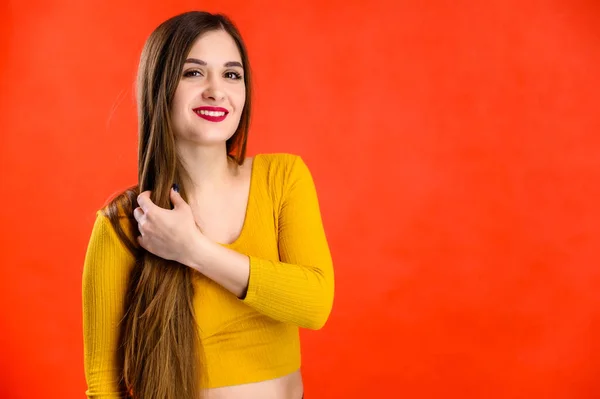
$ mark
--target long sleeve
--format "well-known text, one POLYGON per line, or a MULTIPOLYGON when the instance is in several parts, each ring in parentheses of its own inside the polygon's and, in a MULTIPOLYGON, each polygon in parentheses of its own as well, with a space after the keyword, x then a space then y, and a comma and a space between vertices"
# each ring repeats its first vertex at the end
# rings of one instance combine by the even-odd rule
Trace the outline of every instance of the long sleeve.
POLYGON ((134 257, 119 240, 108 219, 99 212, 93 228, 85 257, 82 280, 84 359, 85 375, 88 387, 86 394, 88 398, 112 399, 125 397, 123 386, 119 382, 121 378, 121 366, 118 360, 118 347, 119 325, 124 313, 124 302, 128 276, 135 262, 134 257))
POLYGON ((332 260, 322 221, 316 190, 311 173, 302 158, 296 156, 291 164, 284 183, 281 205, 278 220, 278 241, 280 262, 250 257, 250 274, 247 292, 243 301, 264 314, 274 319, 310 329, 320 329, 326 322, 332 309, 334 294, 334 274, 332 260))

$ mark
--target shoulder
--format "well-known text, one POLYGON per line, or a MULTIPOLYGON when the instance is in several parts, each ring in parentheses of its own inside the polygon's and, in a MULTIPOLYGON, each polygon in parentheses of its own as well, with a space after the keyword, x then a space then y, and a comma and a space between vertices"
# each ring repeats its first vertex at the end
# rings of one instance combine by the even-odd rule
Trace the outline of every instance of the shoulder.
POLYGON ((96 210, 96 217, 92 233, 92 238, 102 243, 106 244, 110 243, 127 249, 130 253, 135 254, 138 247, 136 236, 136 225, 133 218, 133 209, 138 191, 134 188, 130 188, 111 199, 100 209, 96 210))
POLYGON ((131 220, 131 218, 121 213, 114 215, 111 212, 108 206, 96 211, 94 224, 92 229, 91 240, 103 245, 111 245, 127 249, 130 253, 135 254, 138 244, 137 244, 135 227, 131 220))
POLYGON ((270 176, 272 183, 277 182, 281 184, 284 184, 298 175, 302 175, 311 174, 304 160, 300 155, 289 153, 262 153, 254 155, 253 160, 254 166, 257 170, 270 176))
POLYGON ((112 222, 102 210, 96 212, 96 216, 86 250, 83 267, 83 288, 84 292, 87 297, 94 296, 94 293, 104 289, 97 287, 113 287, 116 282, 123 281, 129 275, 135 264, 136 256, 127 243, 123 239, 119 233, 120 229, 116 229, 112 222))
POLYGON ((253 157, 255 162, 257 161, 268 165, 273 167, 289 165, 294 163, 300 156, 295 154, 287 153, 259 153, 253 157))
POLYGON ((99 271, 99 267, 111 260, 118 259, 129 259, 133 254, 121 237, 119 231, 111 221, 109 217, 102 210, 98 210, 95 215, 95 219, 87 247, 86 253, 85 268, 89 271, 99 271))
POLYGON ((290 193, 295 187, 304 186, 313 186, 312 177, 304 161, 300 155, 288 153, 261 153, 253 155, 252 162, 252 193, 258 197, 263 198, 270 198, 274 206, 277 208, 289 197, 290 193))
POLYGON ((275 203, 280 203, 284 202, 292 195, 296 195, 299 193, 312 195, 315 190, 314 180, 311 172, 307 164, 300 155, 288 153, 273 153, 271 154, 259 154, 254 156, 255 177, 263 181, 268 189, 275 203))

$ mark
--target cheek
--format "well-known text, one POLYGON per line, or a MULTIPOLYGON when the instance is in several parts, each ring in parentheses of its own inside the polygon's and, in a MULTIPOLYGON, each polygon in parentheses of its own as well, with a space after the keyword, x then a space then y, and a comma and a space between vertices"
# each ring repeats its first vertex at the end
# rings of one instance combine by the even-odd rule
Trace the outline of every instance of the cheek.
POLYGON ((180 120, 185 117, 186 106, 186 102, 182 98, 176 94, 173 99, 170 109, 170 113, 173 123, 177 125, 180 120))
POLYGON ((245 103, 245 97, 246 93, 244 89, 243 89, 236 93, 235 100, 236 102, 235 106, 239 113, 241 113, 244 107, 245 103))
POLYGON ((186 85, 179 84, 174 94, 173 99, 171 104, 171 108, 174 114, 181 114, 185 107, 188 102, 189 92, 185 86, 186 85))

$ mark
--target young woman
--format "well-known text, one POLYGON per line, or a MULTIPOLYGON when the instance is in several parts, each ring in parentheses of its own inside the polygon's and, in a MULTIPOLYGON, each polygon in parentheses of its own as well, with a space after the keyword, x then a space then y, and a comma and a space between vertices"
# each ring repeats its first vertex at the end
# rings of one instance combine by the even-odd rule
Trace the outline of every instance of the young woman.
POLYGON ((321 329, 330 315, 334 293, 334 277, 331 256, 322 224, 316 190, 308 167, 299 156, 288 154, 257 154, 253 159, 245 157, 251 106, 251 78, 246 48, 236 27, 224 16, 192 11, 166 20, 149 36, 142 53, 138 77, 139 150, 138 185, 122 193, 98 212, 87 250, 83 274, 85 371, 89 398, 205 399, 300 399, 303 395, 298 328, 321 329))

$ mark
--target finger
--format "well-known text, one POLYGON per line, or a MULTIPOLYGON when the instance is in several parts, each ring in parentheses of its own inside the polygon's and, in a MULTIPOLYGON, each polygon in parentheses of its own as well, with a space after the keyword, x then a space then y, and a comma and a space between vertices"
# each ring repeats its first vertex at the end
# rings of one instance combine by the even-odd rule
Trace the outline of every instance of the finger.
POLYGON ((187 204, 183 198, 181 196, 179 192, 179 188, 177 184, 174 184, 170 191, 170 196, 171 202, 173 205, 174 209, 177 209, 182 206, 187 204))
POLYGON ((142 217, 144 214, 142 208, 138 207, 134 210, 133 215, 136 220, 136 221, 140 222, 142 217))
POLYGON ((151 207, 155 205, 154 204, 150 198, 150 191, 144 191, 144 192, 140 194, 137 198, 138 205, 141 207, 145 214, 146 213, 151 209, 151 207))
POLYGON ((138 217, 136 217, 138 230, 141 235, 145 235, 146 231, 145 225, 147 222, 147 215, 141 209, 141 208, 136 208, 136 210, 134 210, 134 217, 137 213, 138 217))

